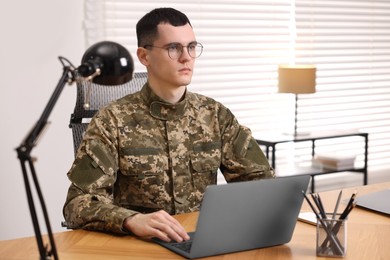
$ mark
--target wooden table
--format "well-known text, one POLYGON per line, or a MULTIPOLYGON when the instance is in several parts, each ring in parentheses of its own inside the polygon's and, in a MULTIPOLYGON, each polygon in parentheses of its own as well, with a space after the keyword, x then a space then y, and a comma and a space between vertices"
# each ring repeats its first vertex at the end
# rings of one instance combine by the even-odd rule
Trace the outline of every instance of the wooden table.
MULTIPOLYGON (((96 232, 80 230, 59 232, 54 235, 60 260, 81 260, 92 259, 96 260, 141 259, 181 259, 181 257, 153 243, 140 240, 131 236, 117 236, 96 232)), ((356 207, 349 216, 347 234, 347 256, 343 259, 368 259, 372 260, 383 259, 390 259, 390 217, 362 209, 356 207)), ((316 230, 315 226, 298 221, 291 241, 287 244, 279 246, 217 256, 208 258, 209 259, 294 259, 300 260, 311 259, 327 259, 316 256, 315 248, 316 230)), ((0 241, 0 259, 14 260, 39 259, 39 254, 37 249, 35 237, 28 237, 19 239, 0 241)), ((343 202, 351 195, 353 191, 358 190, 358 195, 380 190, 390 188, 390 182, 342 190, 343 192, 343 202)), ((198 214, 193 213, 175 216, 188 231, 194 231, 198 214)), ((339 190, 328 192, 320 193, 326 209, 332 209, 336 200, 339 190)), ((301 210, 309 210, 309 206, 304 202, 301 210)), ((339 207, 343 208, 344 204, 339 207)))

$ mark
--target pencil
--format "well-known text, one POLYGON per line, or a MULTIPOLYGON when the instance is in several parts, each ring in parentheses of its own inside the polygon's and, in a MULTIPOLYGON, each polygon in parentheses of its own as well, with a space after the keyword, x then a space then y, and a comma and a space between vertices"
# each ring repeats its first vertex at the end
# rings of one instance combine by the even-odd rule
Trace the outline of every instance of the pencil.
POLYGON ((335 206, 333 214, 333 219, 335 219, 338 209, 342 194, 342 190, 340 190, 335 206))

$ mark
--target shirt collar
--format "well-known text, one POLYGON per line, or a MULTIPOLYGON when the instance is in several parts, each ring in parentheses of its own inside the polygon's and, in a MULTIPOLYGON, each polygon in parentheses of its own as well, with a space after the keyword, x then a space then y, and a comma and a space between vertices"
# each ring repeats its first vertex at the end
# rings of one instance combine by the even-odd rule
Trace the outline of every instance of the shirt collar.
POLYGON ((151 115, 156 118, 162 120, 173 120, 179 118, 183 116, 187 106, 187 89, 183 96, 182 100, 175 104, 168 103, 155 94, 150 87, 149 83, 146 83, 141 91, 144 98, 146 102, 149 107, 151 115))

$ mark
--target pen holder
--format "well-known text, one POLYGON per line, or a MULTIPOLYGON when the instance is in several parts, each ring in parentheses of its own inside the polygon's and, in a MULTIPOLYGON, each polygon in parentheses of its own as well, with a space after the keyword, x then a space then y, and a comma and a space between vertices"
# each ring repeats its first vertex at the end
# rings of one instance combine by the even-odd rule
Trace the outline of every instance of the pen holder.
POLYGON ((344 257, 346 253, 347 247, 347 219, 339 219, 340 215, 338 213, 334 218, 332 214, 326 214, 327 218, 317 219, 317 236, 316 246, 317 256, 328 257, 344 257))

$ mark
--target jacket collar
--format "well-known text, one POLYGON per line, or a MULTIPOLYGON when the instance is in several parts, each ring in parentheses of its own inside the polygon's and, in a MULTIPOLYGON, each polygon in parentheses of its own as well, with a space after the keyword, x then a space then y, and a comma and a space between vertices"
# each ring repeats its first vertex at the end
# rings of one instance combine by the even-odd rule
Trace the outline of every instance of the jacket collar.
POLYGON ((183 116, 187 107, 187 89, 185 92, 181 101, 175 104, 168 103, 155 94, 150 87, 149 83, 146 83, 143 87, 141 91, 144 99, 149 107, 151 115, 156 118, 162 120, 172 120, 177 119, 183 116))

